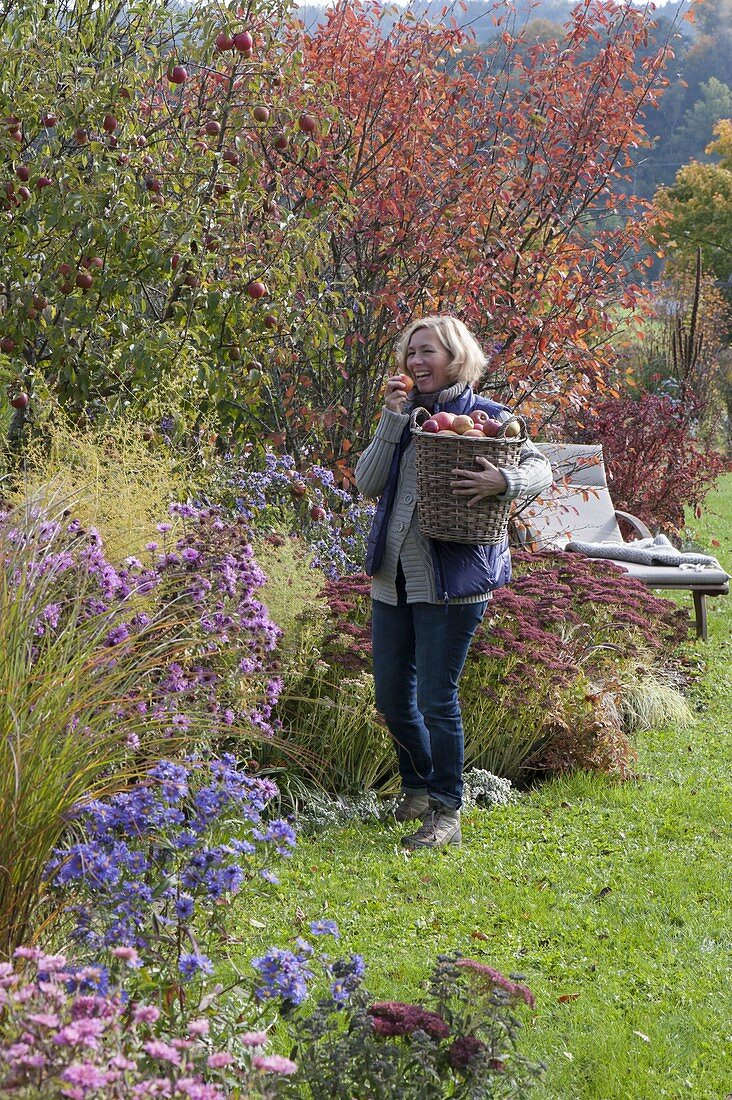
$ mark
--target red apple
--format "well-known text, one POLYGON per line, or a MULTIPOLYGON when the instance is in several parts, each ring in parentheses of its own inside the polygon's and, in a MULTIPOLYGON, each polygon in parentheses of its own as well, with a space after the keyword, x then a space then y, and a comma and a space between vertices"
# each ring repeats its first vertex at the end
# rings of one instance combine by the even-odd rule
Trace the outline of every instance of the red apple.
POLYGON ((470 437, 474 438, 476 437, 485 438, 484 433, 481 428, 475 428, 467 430, 463 433, 463 437, 467 438, 470 437))
POLYGON ((286 150, 289 144, 288 136, 282 131, 276 131, 272 136, 272 143, 275 149, 282 151, 286 150))
POLYGON ((58 269, 58 273, 63 277, 68 277, 71 273, 72 269, 70 264, 64 262, 59 265, 58 269))
POLYGON ((103 129, 110 134, 116 130, 118 123, 116 117, 110 113, 104 115, 103 124, 103 129))
POLYGON ((15 173, 18 178, 24 182, 28 181, 30 174, 30 170, 27 165, 19 165, 16 169, 15 173))
POLYGON ((433 418, 438 424, 440 431, 452 428, 452 425, 455 418, 455 414, 443 411, 434 414, 433 418))
POLYGON ((501 432, 502 426, 501 422, 492 418, 488 418, 488 420, 483 423, 482 427, 484 435, 488 437, 496 437, 501 432))
POLYGON ((0 351, 6 354, 11 354, 14 350, 16 346, 16 341, 11 337, 5 336, 0 339, 0 351))
POLYGON ((25 186, 18 187, 18 198, 24 201, 30 199, 31 194, 29 189, 25 186))
POLYGON ((476 425, 483 425, 487 421, 491 419, 489 415, 485 410, 480 409, 476 409, 470 414, 476 425))
POLYGON ((253 108, 252 113, 254 119, 258 122, 265 123, 269 120, 270 114, 270 109, 263 105, 258 105, 253 108))
POLYGON ((29 400, 29 396, 26 392, 20 391, 13 394, 10 399, 10 405, 16 409, 22 409, 28 406, 29 400))
POLYGON ((250 297, 254 299, 259 299, 263 297, 267 294, 267 289, 264 283, 259 280, 253 280, 247 287, 247 292, 250 297))
POLYGON ((42 113, 41 120, 42 125, 46 128, 52 128, 56 126, 57 121, 57 117, 55 113, 50 111, 42 113))
POLYGON ((81 271, 76 274, 75 285, 84 291, 88 291, 93 286, 93 277, 88 271, 81 271))
POLYGON ((170 264, 173 271, 177 269, 179 265, 181 257, 179 252, 174 252, 171 256, 170 264))
POLYGON ((215 42, 216 49, 220 52, 224 52, 234 48, 234 42, 232 37, 227 33, 223 31, 216 35, 215 42))
POLYGON ((325 509, 321 506, 317 505, 313 505, 310 510, 310 515, 312 520, 317 522, 325 519, 326 515, 325 509))
POLYGON ((23 142, 23 135, 21 130, 15 130, 10 133, 10 139, 20 144, 23 142))
POLYGON ((185 67, 181 65, 175 65, 170 70, 168 74, 168 78, 171 83, 178 85, 184 84, 188 78, 188 73, 185 67))
POLYGON ((460 438, 460 435, 456 432, 450 429, 441 429, 439 433, 442 436, 447 436, 451 437, 460 438))
POLYGON ((197 275, 191 272, 190 272, 185 275, 184 281, 185 285, 193 289, 198 288, 200 281, 197 275))
POLYGON ((253 46, 253 39, 251 35, 248 31, 242 31, 233 35, 233 43, 236 50, 242 53, 245 53, 252 50, 253 46))
POLYGON ((475 424, 472 418, 466 414, 461 414, 455 416, 451 426, 452 430, 461 435, 469 430, 474 428, 475 424))
POLYGON ((221 124, 215 120, 208 120, 205 125, 205 131, 208 136, 218 136, 221 132, 221 124))
POLYGON ((440 429, 438 422, 433 418, 428 418, 421 426, 421 431, 431 434, 439 433, 440 429))
POLYGON ((271 313, 265 315, 263 319, 265 326, 271 329, 277 328, 278 321, 277 317, 271 313))
POLYGON ((228 149, 223 152, 222 160, 227 163, 233 166, 238 166, 239 162, 239 155, 234 150, 228 149))
POLYGON ((290 490, 294 496, 299 497, 305 496, 306 488, 306 484, 301 480, 297 479, 292 481, 290 484, 290 490))
POLYGON ((147 189, 155 194, 160 194, 162 190, 162 184, 161 180, 155 177, 149 176, 145 180, 145 185, 147 189))
POLYGON ((53 185, 53 180, 49 177, 45 176, 41 176, 38 180, 36 185, 39 190, 53 185))
POLYGON ((77 127, 74 131, 74 139, 78 145, 84 145, 88 143, 89 139, 89 134, 87 129, 82 127, 77 127))
POLYGON ((315 132, 317 128, 317 123, 315 118, 309 113, 303 113, 299 118, 298 123, 300 130, 306 133, 311 134, 315 132))

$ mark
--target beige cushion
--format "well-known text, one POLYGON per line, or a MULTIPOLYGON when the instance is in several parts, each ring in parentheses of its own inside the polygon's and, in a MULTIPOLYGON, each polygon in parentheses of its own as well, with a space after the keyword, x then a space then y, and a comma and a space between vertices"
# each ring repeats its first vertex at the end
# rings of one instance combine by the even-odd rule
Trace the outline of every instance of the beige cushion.
POLYGON ((623 542, 608 489, 604 487, 588 487, 555 483, 542 496, 520 511, 517 519, 529 528, 534 541, 540 549, 548 548, 563 549, 570 539, 589 542, 623 542))
POLYGON ((615 560, 614 564, 618 565, 649 587, 675 587, 708 586, 713 587, 728 586, 729 576, 715 560, 714 566, 707 567, 683 565, 679 567, 665 566, 651 566, 615 560))
POLYGON ((536 446, 548 459, 552 466, 555 482, 565 480, 575 485, 592 485, 606 487, 607 481, 601 445, 588 445, 553 443, 541 443, 536 446))

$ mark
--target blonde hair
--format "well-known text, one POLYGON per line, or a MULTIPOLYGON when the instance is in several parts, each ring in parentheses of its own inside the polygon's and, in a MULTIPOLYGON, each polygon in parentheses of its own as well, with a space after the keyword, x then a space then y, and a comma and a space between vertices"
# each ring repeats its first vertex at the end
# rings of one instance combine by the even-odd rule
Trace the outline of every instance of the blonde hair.
POLYGON ((486 367, 487 357, 476 340, 462 321, 450 315, 431 315, 426 317, 412 321, 400 335, 396 350, 396 358, 401 371, 411 373, 407 366, 407 352, 412 335, 421 328, 434 332, 442 346, 448 351, 451 357, 447 372, 453 382, 461 382, 472 385, 478 382, 486 367))

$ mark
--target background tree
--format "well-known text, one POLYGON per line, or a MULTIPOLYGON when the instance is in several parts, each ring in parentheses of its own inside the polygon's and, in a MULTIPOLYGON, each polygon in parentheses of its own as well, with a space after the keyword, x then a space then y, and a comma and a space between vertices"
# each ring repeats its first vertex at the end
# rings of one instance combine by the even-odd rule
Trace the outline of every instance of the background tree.
POLYGON ((672 186, 660 189, 656 196, 656 205, 660 213, 659 227, 667 243, 668 255, 667 265, 670 271, 690 270, 694 266, 697 247, 701 250, 704 271, 714 274, 724 288, 730 289, 732 274, 732 120, 723 120, 714 127, 715 140, 707 147, 707 152, 720 158, 713 164, 691 163, 680 169, 672 186))

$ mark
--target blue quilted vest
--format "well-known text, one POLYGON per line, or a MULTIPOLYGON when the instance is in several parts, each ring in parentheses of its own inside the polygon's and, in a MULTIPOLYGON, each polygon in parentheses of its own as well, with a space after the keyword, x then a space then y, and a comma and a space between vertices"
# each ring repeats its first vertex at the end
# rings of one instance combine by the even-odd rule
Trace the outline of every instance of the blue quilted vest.
MULTIPOLYGON (((500 545, 484 546, 429 539, 437 592, 444 601, 487 593, 509 583, 511 579, 511 563, 508 541, 500 545)), ((386 484, 378 503, 368 540, 365 570, 370 577, 377 573, 383 561, 388 525, 396 494, 401 460, 411 438, 409 425, 407 425, 394 452, 386 484)), ((435 405, 434 412, 469 413, 476 409, 482 409, 492 416, 509 411, 506 406, 475 395, 468 386, 459 396, 448 403, 435 405)))

